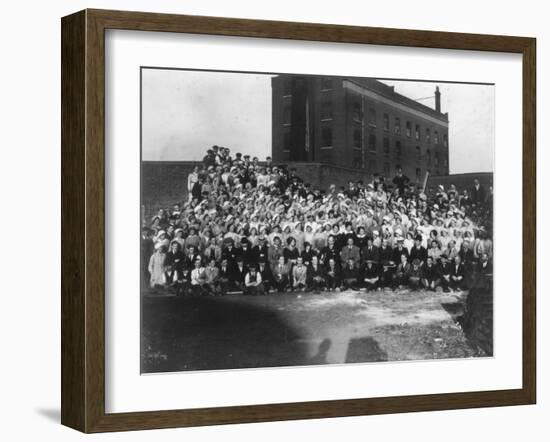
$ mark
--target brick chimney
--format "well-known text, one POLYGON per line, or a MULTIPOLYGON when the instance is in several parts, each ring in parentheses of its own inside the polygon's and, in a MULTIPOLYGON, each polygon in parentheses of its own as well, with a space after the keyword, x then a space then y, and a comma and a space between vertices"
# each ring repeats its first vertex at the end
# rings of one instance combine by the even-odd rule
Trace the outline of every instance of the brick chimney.
POLYGON ((437 112, 441 112, 441 94, 438 86, 436 86, 435 95, 435 109, 437 112))

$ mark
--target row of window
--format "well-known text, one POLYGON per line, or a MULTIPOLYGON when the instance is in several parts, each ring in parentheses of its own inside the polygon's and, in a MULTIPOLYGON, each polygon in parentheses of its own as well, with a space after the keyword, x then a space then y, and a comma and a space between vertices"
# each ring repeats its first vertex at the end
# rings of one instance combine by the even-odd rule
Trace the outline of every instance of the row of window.
MULTIPOLYGON (((328 78, 325 77, 321 78, 320 89, 323 91, 332 90, 334 86, 332 78, 328 78)), ((289 80, 284 81, 283 88, 283 96, 291 96, 292 94, 292 83, 291 79, 287 79, 289 80)))
MULTIPOLYGON (((331 102, 322 102, 321 109, 321 121, 325 121, 332 120, 333 116, 331 102)), ((352 106, 352 119, 357 122, 362 122, 363 118, 361 107, 361 103, 355 101, 352 106)), ((373 128, 377 127, 376 116, 376 109, 370 108, 368 112, 368 125, 373 128)), ((286 105, 283 110, 283 124, 287 125, 291 124, 291 109, 290 105, 286 105)), ((398 117, 394 117, 393 133, 399 137, 401 134, 401 119, 398 117)), ((388 113, 383 113, 383 131, 390 132, 390 117, 388 113)), ((410 139, 413 134, 413 124, 410 120, 405 122, 405 135, 410 139)), ((431 144, 432 140, 431 128, 426 127, 424 131, 424 140, 426 144, 431 144)), ((414 140, 421 141, 421 128, 420 124, 414 124, 414 140)), ((434 129, 433 136, 433 143, 436 145, 440 144, 440 135, 438 131, 434 129)), ((443 134, 443 145, 447 148, 448 141, 447 134, 443 134)))

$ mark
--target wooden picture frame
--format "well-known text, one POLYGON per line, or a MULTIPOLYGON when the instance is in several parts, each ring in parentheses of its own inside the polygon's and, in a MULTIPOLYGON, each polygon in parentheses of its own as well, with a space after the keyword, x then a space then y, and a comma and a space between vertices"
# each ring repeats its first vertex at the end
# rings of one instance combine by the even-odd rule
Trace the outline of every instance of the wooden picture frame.
POLYGON ((300 419, 530 404, 536 401, 536 125, 536 72, 535 68, 536 42, 534 38, 316 24, 99 10, 85 10, 62 18, 62 383, 62 424, 86 432, 99 432, 300 419), (116 29, 316 41, 517 53, 523 56, 523 365, 523 385, 520 389, 357 399, 214 408, 109 414, 105 412, 105 155, 105 29, 116 29))

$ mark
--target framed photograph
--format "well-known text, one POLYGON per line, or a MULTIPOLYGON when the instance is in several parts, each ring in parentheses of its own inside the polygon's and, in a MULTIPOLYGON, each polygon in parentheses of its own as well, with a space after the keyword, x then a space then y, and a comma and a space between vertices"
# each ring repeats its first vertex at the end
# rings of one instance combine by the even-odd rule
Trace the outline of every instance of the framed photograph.
POLYGON ((536 401, 536 277, 535 38, 96 10, 87 10, 62 18, 62 423, 83 433, 530 404, 536 401))

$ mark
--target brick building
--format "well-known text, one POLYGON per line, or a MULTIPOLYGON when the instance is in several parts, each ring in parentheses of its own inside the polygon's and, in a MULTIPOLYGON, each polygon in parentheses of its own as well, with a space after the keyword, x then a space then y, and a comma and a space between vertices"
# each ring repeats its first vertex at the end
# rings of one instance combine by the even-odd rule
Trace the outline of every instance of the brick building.
POLYGON ((280 75, 272 78, 272 154, 274 162, 302 162, 327 164, 346 169, 351 168, 368 176, 377 173, 392 177, 399 165, 412 181, 421 182, 426 172, 432 175, 449 175, 448 113, 441 113, 441 95, 437 87, 435 91, 435 109, 395 92, 394 88, 374 79, 291 75, 280 75))

